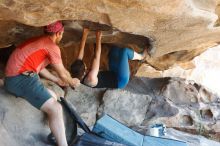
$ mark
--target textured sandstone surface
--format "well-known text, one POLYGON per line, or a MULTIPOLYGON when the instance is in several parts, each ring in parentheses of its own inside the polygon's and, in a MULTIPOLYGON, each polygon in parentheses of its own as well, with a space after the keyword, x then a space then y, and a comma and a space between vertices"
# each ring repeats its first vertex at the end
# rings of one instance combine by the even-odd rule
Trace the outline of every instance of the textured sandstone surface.
POLYGON ((73 105, 79 114, 86 123, 87 125, 91 126, 95 124, 98 109, 102 98, 102 96, 104 93, 104 91, 102 90, 90 88, 86 86, 82 86, 73 91, 70 87, 66 91, 66 96, 65 96, 73 105))
POLYGON ((143 121, 145 119, 145 115, 150 104, 152 99, 150 96, 138 94, 134 94, 130 92, 126 91, 118 90, 109 90, 108 92, 107 90, 103 96, 103 102, 102 106, 100 106, 99 110, 99 114, 101 115, 104 113, 114 117, 114 118, 127 125, 140 125, 143 121))
MULTIPOLYGON (((85 0, 77 1, 66 0, 58 1, 45 1, 41 0, 35 1, 19 0, 0 0, 0 48, 6 47, 12 44, 17 45, 28 38, 43 33, 40 27, 57 20, 63 20, 66 30, 61 46, 63 57, 63 61, 68 68, 76 57, 78 50, 82 27, 88 27, 92 30, 100 29, 104 31, 102 41, 104 43, 112 43, 127 47, 131 47, 139 52, 146 41, 153 40, 154 48, 148 52, 153 56, 146 59, 146 63, 158 70, 165 70, 176 63, 183 63, 191 60, 206 50, 207 48, 218 44, 220 31, 218 18, 219 12, 219 0, 213 0, 200 1, 194 0, 167 0, 163 1, 157 0, 153 1, 147 0, 146 1, 132 0, 128 1, 124 0, 97 0, 89 1, 85 0)), ((93 52, 95 38, 93 31, 89 36, 87 42, 85 60, 88 66, 89 66, 93 52)), ((107 69, 107 61, 106 57, 108 52, 109 47, 103 47, 101 65, 100 69, 107 69)), ((140 72, 142 68, 138 69, 137 62, 132 65, 132 76, 137 70, 140 72)), ((145 76, 151 73, 145 72, 140 76, 145 76)))
MULTIPOLYGON (((2 21, 0 25, 4 24, 6 20, 12 20, 31 26, 42 26, 47 24, 56 20, 85 20, 102 24, 109 26, 115 31, 118 31, 142 36, 152 38, 155 42, 155 50, 152 52, 154 56, 160 56, 171 52, 183 50, 202 49, 217 43, 219 39, 218 34, 219 36, 220 31, 217 24, 219 11, 218 8, 219 0, 213 0, 202 1, 192 0, 166 0, 162 1, 158 0, 153 1, 149 0, 144 1, 136 0, 132 0, 128 1, 124 0, 95 0, 89 1, 85 0, 75 1, 67 0, 47 1, 39 0, 35 1, 19 0, 0 0, 0 18, 2 21)), ((18 28, 14 27, 13 28, 16 32, 23 31, 22 28, 18 26, 18 28)), ((79 25, 71 25, 71 27, 75 29, 80 28, 79 25)), ((9 28, 10 24, 5 27, 9 28)), ((8 44, 12 42, 4 42, 8 44)))
POLYGON ((152 77, 178 77, 186 79, 190 82, 191 81, 193 81, 202 85, 207 88, 212 92, 218 94, 220 97, 220 88, 219 84, 220 80, 219 76, 220 72, 220 62, 219 64, 220 56, 220 46, 215 46, 217 47, 210 48, 208 49, 204 52, 196 57, 191 61, 187 62, 175 62, 172 66, 165 70, 157 70, 150 66, 146 64, 141 65, 141 66, 136 74, 136 76, 152 77))
POLYGON ((215 94, 210 93, 207 89, 200 85, 193 82, 189 82, 186 80, 178 78, 161 78, 156 79, 138 78, 134 78, 125 89, 131 92, 142 94, 147 94, 152 97, 152 101, 148 109, 144 120, 142 125, 151 125, 157 123, 163 123, 169 127, 173 127, 182 130, 196 134, 204 135, 211 138, 215 139, 219 141, 219 129, 216 127, 219 126, 219 96, 215 94))
MULTIPOLYGON (((83 27, 88 27, 93 31, 89 34, 86 46, 85 62, 89 67, 94 51, 94 46, 95 38, 94 31, 98 29, 104 30, 102 39, 103 45, 100 69, 108 69, 108 64, 107 55, 110 48, 108 45, 113 43, 125 47, 130 47, 137 51, 141 51, 146 41, 152 41, 154 45, 153 49, 149 50, 150 56, 147 57, 145 63, 139 68, 141 62, 130 62, 133 76, 138 70, 137 75, 143 78, 134 78, 129 84, 124 91, 118 90, 93 89, 83 86, 74 90, 68 89, 64 91, 53 83, 45 81, 44 82, 49 88, 55 91, 58 96, 66 96, 75 107, 87 124, 91 126, 102 113, 107 112, 120 121, 130 126, 148 126, 155 123, 163 123, 170 127, 196 134, 200 134, 212 139, 219 141, 220 129, 219 95, 210 93, 210 89, 215 92, 220 91, 217 86, 219 81, 217 65, 218 64, 218 53, 213 53, 209 59, 205 57, 201 60, 205 65, 198 61, 189 62, 196 56, 203 55, 202 53, 208 48, 219 44, 220 24, 218 17, 220 14, 220 0, 147 0, 143 1, 139 0, 51 0, 0 0, 0 48, 5 48, 13 44, 17 45, 30 37, 42 34, 42 26, 57 20, 62 20, 65 25, 65 30, 64 37, 60 45, 64 64, 68 68, 76 57, 83 27), (194 82, 176 78, 148 79, 143 77, 180 77, 196 81, 204 86, 204 87, 194 82), (129 108, 134 108, 131 113, 129 108)), ((49 132, 48 126, 44 120, 42 113, 36 110, 23 100, 10 95, 0 88, 0 145, 9 146, 32 145, 30 146, 45 145, 46 137, 49 132)), ((206 144, 206 140, 200 137, 197 137, 190 143, 198 146, 206 144)), ((7 59, 6 50, 0 49, 0 60, 4 63, 7 59)), ((184 139, 191 137, 178 133, 177 137, 180 136, 184 139)), ((3 68, 1 65, 0 73, 2 77, 3 68)), ((67 124, 68 130, 72 126, 67 124)), ((7 54, 11 54, 9 50, 7 54)))
MULTIPOLYGON (((157 123, 163 123, 168 127, 177 129, 198 135, 202 135, 220 142, 219 136, 220 134, 219 124, 220 125, 219 97, 211 93, 200 85, 193 83, 186 84, 185 80, 176 78, 153 79, 141 78, 134 78, 124 90, 110 90, 98 89, 94 90, 83 85, 75 90, 69 89, 65 90, 65 96, 73 104, 80 116, 84 119, 86 123, 92 126, 99 116, 104 113, 110 114, 114 118, 125 124, 141 131, 145 131, 151 125, 157 123)), ((20 98, 16 98, 0 88, 0 136, 0 145, 9 146, 17 146, 24 145, 28 146, 47 145, 46 135, 50 132, 44 115, 33 107, 27 102, 20 98)), ((177 139, 187 141, 191 144, 202 146, 209 143, 218 144, 200 136, 193 136, 193 138, 189 139, 190 135, 176 131, 172 132, 167 135, 177 139)), ((67 133, 71 133, 72 129, 72 125, 70 123, 70 117, 66 115, 65 117, 67 133)), ((64 91, 60 90, 58 86, 49 84, 46 82, 45 84, 56 90, 56 94, 62 94, 64 91)))
POLYGON ((15 98, 15 96, 10 95, 7 93, 1 88, 0 91, 1 98, 0 107, 0 136, 1 134, 0 141, 0 145, 9 146, 20 146, 24 145, 29 146, 34 146, 45 145, 47 134, 49 133, 49 129, 47 125, 47 123, 44 119, 44 115, 39 111, 32 107, 29 103, 24 100, 20 98, 15 98))

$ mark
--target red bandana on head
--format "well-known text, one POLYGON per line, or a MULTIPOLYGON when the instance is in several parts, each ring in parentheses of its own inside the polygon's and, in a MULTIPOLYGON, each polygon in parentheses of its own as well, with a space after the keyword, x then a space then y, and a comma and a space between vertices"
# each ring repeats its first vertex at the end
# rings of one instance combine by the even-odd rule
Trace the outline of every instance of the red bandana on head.
POLYGON ((57 21, 55 22, 50 24, 46 26, 44 26, 44 31, 49 32, 55 33, 63 31, 64 29, 63 25, 61 21, 57 21))

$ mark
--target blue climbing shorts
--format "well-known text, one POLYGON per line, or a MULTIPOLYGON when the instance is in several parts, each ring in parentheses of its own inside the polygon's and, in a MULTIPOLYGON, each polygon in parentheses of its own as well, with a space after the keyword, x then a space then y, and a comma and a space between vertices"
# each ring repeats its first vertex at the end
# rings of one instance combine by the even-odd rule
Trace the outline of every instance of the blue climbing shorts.
POLYGON ((129 60, 132 60, 134 56, 134 51, 132 49, 126 48, 124 48, 112 47, 109 53, 109 70, 114 72, 117 76, 118 84, 118 88, 123 88, 128 84, 130 77, 130 73, 129 60))
POLYGON ((31 104, 38 109, 40 109, 43 104, 49 99, 52 97, 50 93, 48 91, 44 86, 40 80, 38 74, 34 73, 33 76, 22 75, 19 75, 11 77, 6 77, 5 80, 4 86, 7 91, 18 97, 21 97, 28 101, 31 104))

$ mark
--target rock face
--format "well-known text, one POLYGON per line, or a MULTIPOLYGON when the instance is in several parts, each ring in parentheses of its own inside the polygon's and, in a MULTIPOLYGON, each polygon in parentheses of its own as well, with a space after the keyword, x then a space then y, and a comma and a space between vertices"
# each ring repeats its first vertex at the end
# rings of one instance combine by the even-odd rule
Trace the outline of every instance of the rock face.
MULTIPOLYGON (((137 75, 142 76, 165 76, 186 77, 191 70, 187 72, 182 71, 176 76, 166 71, 177 64, 186 69, 190 69, 195 68, 197 64, 193 64, 190 60, 204 52, 207 48, 218 44, 220 31, 219 26, 220 4, 220 0, 174 0, 170 1, 166 0, 147 0, 143 1, 137 0, 95 0, 91 1, 85 0, 68 0, 52 1, 34 0, 30 1, 24 0, 2 0, 0 3, 0 48, 10 47, 13 51, 12 43, 16 46, 28 38, 42 34, 41 26, 48 24, 57 20, 62 20, 65 25, 65 33, 60 46, 64 64, 68 69, 71 64, 76 58, 78 52, 82 29, 84 27, 88 27, 91 31, 87 39, 86 52, 84 59, 89 68, 94 52, 95 30, 103 30, 102 43, 103 41, 100 70, 104 70, 108 69, 108 61, 107 56, 112 44, 118 45, 122 47, 129 47, 139 52, 143 50, 147 43, 152 42, 154 46, 153 49, 148 50, 150 56, 147 56, 146 61, 139 69, 141 63, 137 62, 130 63, 132 76, 138 71, 137 75), (145 71, 150 68, 150 72, 145 71)), ((213 133, 211 136, 220 141, 218 135, 220 123, 219 98, 216 94, 211 94, 207 88, 195 83, 176 78, 151 79, 143 78, 134 78, 123 91, 119 90, 92 89, 84 86, 82 86, 74 91, 69 89, 65 92, 54 84, 46 81, 44 82, 50 89, 55 90, 58 96, 66 96, 75 107, 79 113, 89 126, 93 125, 97 117, 104 113, 107 113, 129 126, 148 126, 154 123, 165 123, 167 126, 208 136, 213 133), (132 108, 132 112, 128 111, 132 108)), ((0 105, 0 136, 0 145, 12 146, 21 145, 43 145, 45 138, 49 131, 47 127, 42 121, 43 115, 20 98, 15 98, 5 92, 0 90, 2 95, 0 105)), ((7 51, 1 48, 0 55, 0 62, 4 65, 11 50, 7 48, 7 51)), ((0 75, 4 68, 1 65, 0 75)), ((213 67, 213 64, 204 69, 213 67)), ((194 76, 200 77, 197 72, 194 76)), ((217 60, 218 56, 212 57, 217 60)), ((215 92, 219 89, 215 87, 215 92)))
POLYGON ((76 89, 75 91, 69 88, 67 89, 65 97, 71 102, 79 114, 86 123, 87 125, 91 126, 95 124, 98 108, 100 104, 101 98, 104 91, 103 90, 93 89, 82 85, 81 87, 76 89))
POLYGON ((103 103, 99 110, 100 113, 108 114, 118 120, 127 125, 140 125, 143 121, 145 117, 146 112, 151 102, 151 97, 147 95, 134 94, 127 91, 115 90, 110 90, 106 92, 103 97, 103 103))
MULTIPOLYGON (((8 0, 0 2, 0 28, 2 33, 0 35, 0 48, 6 47, 12 44, 18 45, 28 38, 39 35, 43 32, 40 27, 57 20, 62 20, 65 25, 65 31, 63 40, 60 45, 63 57, 63 61, 67 69, 76 58, 79 47, 79 43, 83 27, 89 27, 92 31, 89 35, 86 47, 86 53, 84 59, 89 68, 94 52, 94 44, 95 40, 94 31, 98 29, 103 30, 103 35, 102 42, 107 43, 103 46, 100 69, 105 70, 108 68, 108 62, 107 55, 110 48, 107 44, 115 44, 124 47, 129 47, 140 52, 146 43, 150 41, 154 43, 154 48, 148 52, 152 56, 146 58, 146 63, 139 69, 140 63, 131 63, 131 71, 133 76, 138 71, 138 76, 148 76, 150 73, 153 76, 158 76, 160 71, 166 70, 177 63, 181 63, 184 67, 192 68, 196 67, 191 64, 185 63, 204 52, 207 48, 218 44, 219 40, 219 21, 218 17, 219 13, 219 0, 198 1, 194 0, 183 0, 165 1, 161 2, 160 0, 146 1, 131 0, 131 1, 104 0, 96 1, 98 0, 88 1, 85 0, 77 1, 64 0, 60 1, 42 1, 8 0), (154 72, 146 72, 146 68, 153 67, 154 72)), ((6 53, 0 54, 3 57, 6 53)))
MULTIPOLYGON (((66 32, 62 45, 65 49, 70 48, 77 50, 76 44, 79 42, 81 29, 85 26, 89 27, 93 30, 100 29, 105 31, 104 33, 103 42, 119 44, 126 46, 130 46, 127 44, 134 44, 140 47, 143 47, 146 41, 151 40, 154 44, 154 49, 149 51, 153 58, 148 59, 148 62, 156 68, 164 69, 171 65, 177 61, 185 61, 191 59, 209 47, 215 45, 219 42, 219 22, 218 18, 219 12, 219 1, 217 0, 198 1, 192 0, 185 0, 163 1, 157 0, 153 1, 141 1, 137 0, 125 1, 110 0, 90 1, 84 0, 72 1, 68 0, 56 1, 40 1, 12 0, 0 1, 0 27, 2 31, 0 38, 0 46, 5 47, 10 44, 17 44, 32 36, 38 35, 42 32, 39 27, 57 20, 64 20, 66 32), (161 64, 159 60, 168 60, 162 64, 161 64), (161 58, 157 57, 167 55, 161 58)), ((91 35, 89 42, 94 42, 94 36, 91 35)), ((72 57, 67 62, 73 61, 72 57)))
POLYGON ((156 101, 159 99, 166 104, 161 104, 162 102, 158 102, 159 104, 155 106, 150 105, 146 114, 145 120, 143 121, 142 125, 149 125, 157 123, 163 123, 169 127, 173 127, 184 130, 194 131, 193 133, 201 134, 207 136, 211 136, 219 141, 219 129, 217 128, 219 116, 219 111, 217 107, 219 107, 219 96, 211 93, 206 89, 200 85, 199 85, 194 82, 189 82, 183 79, 175 78, 153 79, 139 78, 135 78, 137 79, 132 80, 128 86, 127 85, 127 90, 134 92, 144 93, 148 94, 153 92, 153 96, 152 103, 157 103, 156 101), (161 112, 152 112, 152 109, 156 109, 161 112), (145 87, 142 86, 145 85, 145 87))
POLYGON ((204 52, 193 59, 192 61, 179 63, 177 62, 166 70, 157 70, 145 64, 141 66, 136 74, 136 76, 152 77, 178 77, 183 78, 190 81, 192 80, 197 83, 200 84, 211 91, 211 92, 215 93, 220 96, 220 86, 217 85, 220 81, 219 75, 220 73, 220 65, 219 61, 220 57, 220 46, 215 46, 217 47, 210 48, 208 49, 204 52))
POLYGON ((36 109, 32 107, 29 103, 24 100, 20 98, 15 98, 14 96, 10 95, 7 93, 2 89, 0 89, 1 98, 0 107, 0 136, 1 134, 0 141, 0 145, 9 146, 20 146, 24 145, 29 146, 37 146, 41 145, 46 146, 46 139, 48 132, 49 134, 49 129, 42 113, 36 109))
POLYGON ((218 24, 218 16, 219 12, 218 7, 219 1, 215 0, 201 1, 189 0, 159 1, 161 0, 151 1, 142 1, 134 0, 130 1, 104 0, 86 1, 88 0, 73 1, 69 0, 55 1, 41 1, 10 0, 6 1, 1 1, 0 6, 0 16, 1 20, 14 20, 21 23, 33 26, 42 26, 58 19, 65 20, 85 20, 93 22, 96 22, 110 26, 118 30, 151 38, 155 40, 156 48, 154 55, 156 56, 160 56, 171 52, 183 50, 198 49, 212 45, 218 42, 219 29, 217 28, 218 24))
MULTIPOLYGON (((124 90, 100 89, 93 89, 82 85, 75 90, 68 88, 65 91, 65 97, 72 103, 76 110, 90 127, 94 124, 98 117, 105 113, 110 115, 114 118, 128 126, 135 128, 139 127, 142 131, 146 131, 146 127, 156 123, 163 123, 168 127, 175 128, 179 130, 186 131, 195 134, 199 134, 220 141, 219 137, 220 133, 219 125, 220 125, 219 97, 212 94, 200 85, 192 83, 187 83, 184 79, 172 78, 150 79, 144 78, 134 78, 124 90)), ((50 132, 43 114, 21 98, 17 98, 7 93, 2 89, 0 89, 0 135, 0 145, 8 146, 33 145, 39 145, 46 146, 47 141, 46 138, 48 133, 50 132)), ((70 116, 65 116, 67 133, 71 132, 72 126, 68 120, 70 120, 70 116)), ((46 86, 52 86, 51 89, 57 89, 57 94, 61 94, 64 91, 58 90, 58 86, 54 84, 52 85, 44 82, 46 86)), ((202 146, 202 142, 192 141, 202 146)), ((199 139, 204 140, 204 138, 198 137, 199 139)), ((178 134, 174 136, 178 138, 178 134)))
POLYGON ((176 139, 181 141, 185 141, 186 142, 188 146, 219 146, 220 144, 218 142, 212 141, 207 139, 202 136, 199 136, 186 133, 178 131, 174 129, 170 128, 168 128, 167 131, 167 135, 165 137, 167 138, 176 139))

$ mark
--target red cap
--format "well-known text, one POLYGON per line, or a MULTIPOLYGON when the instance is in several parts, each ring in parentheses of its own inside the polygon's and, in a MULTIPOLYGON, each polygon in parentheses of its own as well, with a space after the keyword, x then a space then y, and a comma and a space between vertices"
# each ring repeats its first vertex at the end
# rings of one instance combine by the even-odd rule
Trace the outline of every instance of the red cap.
POLYGON ((46 26, 44 26, 44 31, 49 32, 55 33, 63 31, 64 29, 63 25, 61 21, 57 21, 55 22, 50 24, 46 26))

